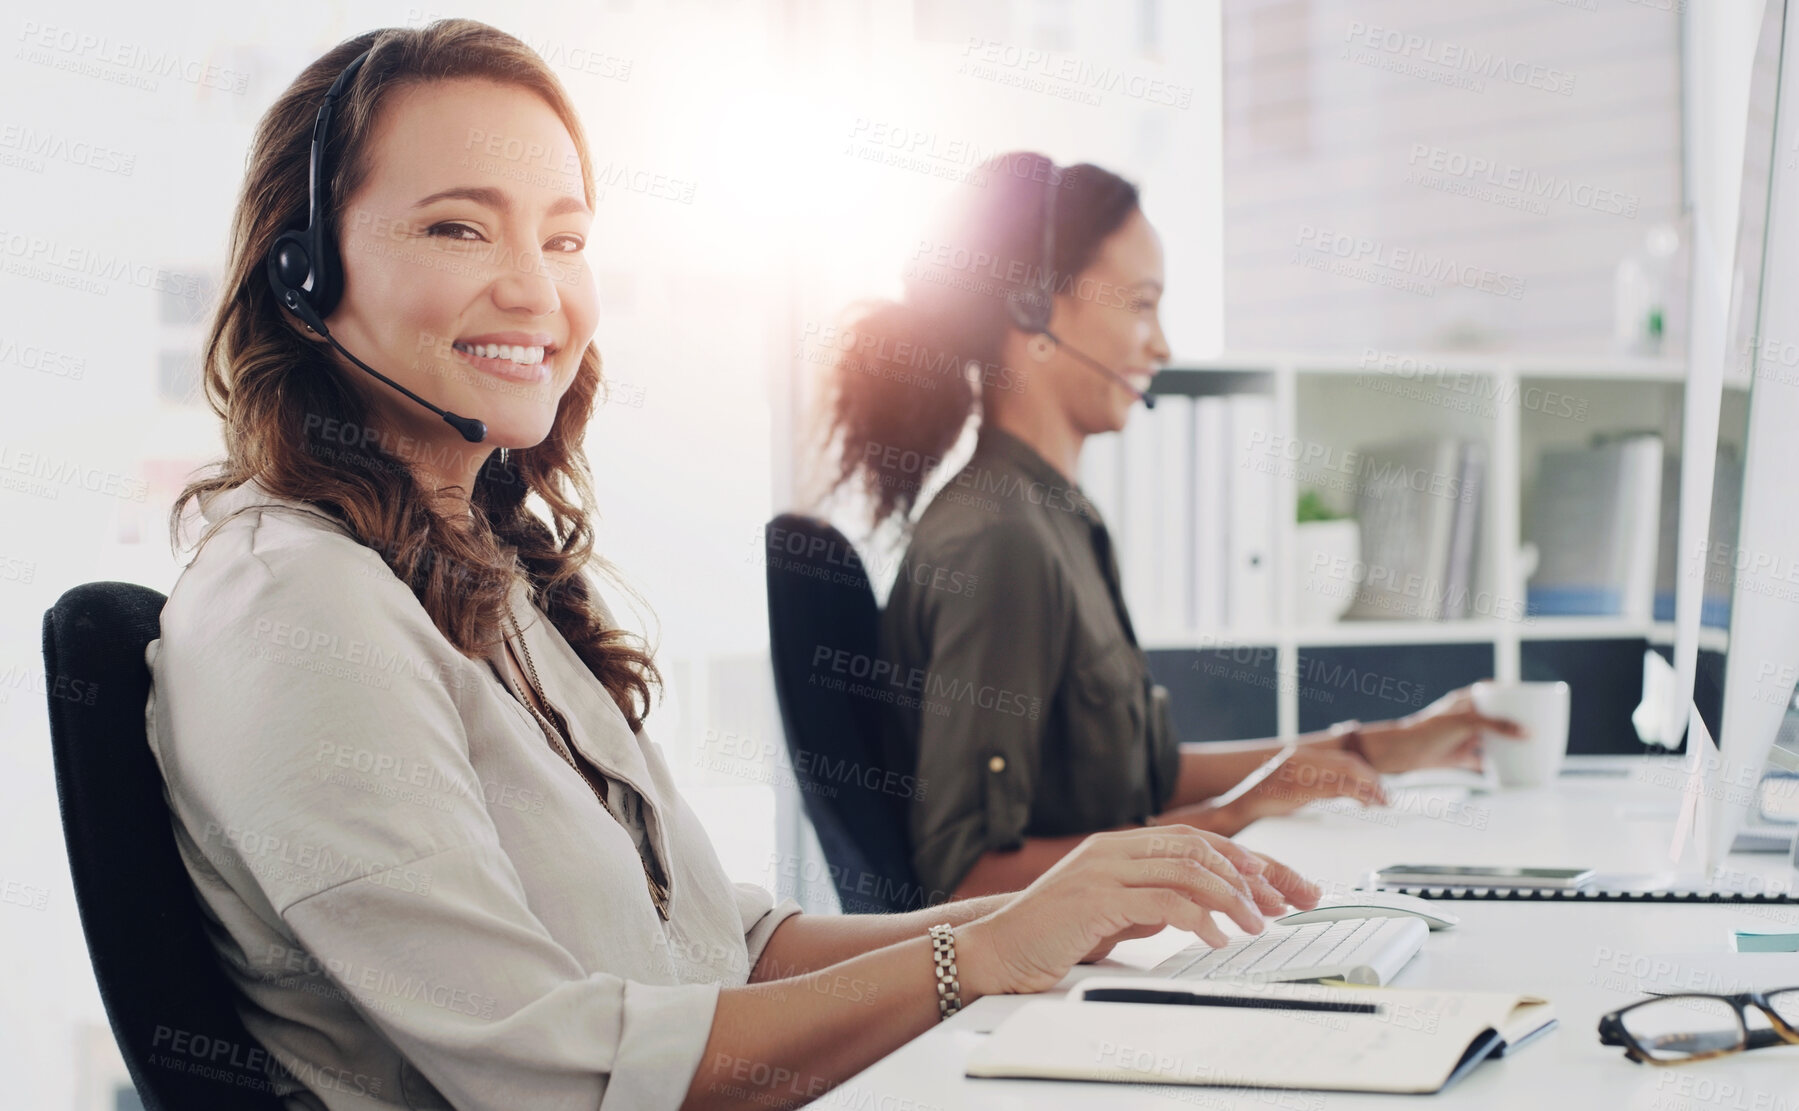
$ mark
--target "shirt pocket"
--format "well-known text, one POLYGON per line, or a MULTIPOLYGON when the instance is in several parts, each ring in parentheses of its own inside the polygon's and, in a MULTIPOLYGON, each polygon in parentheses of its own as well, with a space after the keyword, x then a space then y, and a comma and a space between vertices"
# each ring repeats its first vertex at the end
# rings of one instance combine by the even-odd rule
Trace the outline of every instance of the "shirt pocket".
POLYGON ((1088 641, 1078 647, 1070 668, 1070 683, 1078 713, 1099 721, 1129 722, 1132 735, 1140 737, 1144 711, 1143 700, 1145 692, 1142 674, 1134 648, 1127 638, 1120 635, 1113 638, 1088 641))
POLYGON ((1078 815, 1083 832, 1102 829, 1141 819, 1144 804, 1145 688, 1133 645, 1121 636, 1109 643, 1091 643, 1072 663, 1069 679, 1068 717, 1070 769, 1067 778, 1069 812, 1078 815))

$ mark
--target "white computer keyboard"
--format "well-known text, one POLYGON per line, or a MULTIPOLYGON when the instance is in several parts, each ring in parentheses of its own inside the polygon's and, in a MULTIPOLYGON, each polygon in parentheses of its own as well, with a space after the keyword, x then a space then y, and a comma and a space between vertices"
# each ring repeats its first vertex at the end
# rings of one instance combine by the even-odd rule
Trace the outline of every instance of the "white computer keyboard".
POLYGON ((1154 975, 1184 979, 1238 979, 1264 982, 1333 979, 1368 985, 1386 985, 1420 949, 1429 930, 1422 920, 1409 917, 1360 918, 1286 926, 1268 926, 1261 934, 1240 936, 1218 950, 1200 942, 1176 953, 1152 969, 1154 975))

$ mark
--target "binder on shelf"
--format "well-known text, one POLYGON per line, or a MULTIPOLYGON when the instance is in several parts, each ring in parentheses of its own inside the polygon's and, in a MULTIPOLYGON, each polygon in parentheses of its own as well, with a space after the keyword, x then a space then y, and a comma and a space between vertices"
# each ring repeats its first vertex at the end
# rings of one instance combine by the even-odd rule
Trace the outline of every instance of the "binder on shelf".
MULTIPOLYGON (((1701 625, 1728 629, 1734 562, 1734 543, 1738 530, 1743 479, 1743 462, 1735 445, 1719 444, 1716 455, 1707 552, 1702 589, 1701 625)), ((1661 536, 1653 617, 1657 622, 1674 620, 1676 578, 1678 573, 1677 549, 1680 456, 1670 453, 1664 459, 1660 528, 1661 536)))
POLYGON ((1658 621, 1674 621, 1675 599, 1678 574, 1678 544, 1681 455, 1665 451, 1663 461, 1656 578, 1651 619, 1658 621))
POLYGON ((1633 437, 1623 443, 1624 469, 1629 477, 1630 513, 1623 581, 1623 616, 1646 622, 1652 619, 1660 517, 1663 443, 1659 436, 1633 437))
POLYGON ((1121 434, 1123 523, 1121 542, 1115 545, 1126 603, 1139 633, 1163 631, 1159 593, 1160 579, 1156 562, 1159 551, 1158 526, 1166 496, 1158 473, 1160 458, 1159 434, 1163 426, 1152 419, 1153 412, 1136 414, 1121 434))
POLYGON ((1194 528, 1196 549, 1194 557, 1194 603, 1196 628, 1215 631, 1228 623, 1227 573, 1230 557, 1228 509, 1231 477, 1234 471, 1228 416, 1229 402, 1225 396, 1206 396, 1195 399, 1193 414, 1195 455, 1194 528))
POLYGON ((1194 517, 1193 398, 1167 394, 1157 398, 1157 408, 1143 415, 1152 419, 1156 427, 1158 459, 1156 470, 1160 490, 1155 567, 1158 580, 1156 591, 1159 608, 1151 627, 1165 631, 1190 629, 1194 624, 1193 594, 1194 517))
MULTIPOLYGON (((1457 518, 1464 509, 1478 517, 1479 491, 1462 488, 1465 444, 1453 438, 1421 438, 1393 442, 1364 449, 1356 506, 1366 570, 1346 619, 1435 620, 1443 616, 1457 518)), ((1471 567, 1456 571, 1456 577, 1469 581, 1471 567)), ((1466 554, 1472 560, 1472 537, 1466 554)))
POLYGON ((1229 473, 1228 569, 1226 575, 1228 626, 1239 629, 1264 629, 1273 623, 1275 586, 1273 570, 1275 475, 1255 464, 1257 447, 1272 442, 1275 422, 1272 397, 1263 394, 1241 393, 1228 397, 1229 438, 1232 446, 1229 473))
POLYGON ((1441 617, 1445 619, 1464 619, 1474 614, 1473 596, 1477 573, 1481 517, 1483 513, 1482 495, 1486 476, 1486 447, 1484 443, 1472 441, 1463 444, 1462 463, 1460 474, 1461 497, 1456 501, 1448 556, 1443 578, 1444 587, 1441 617))
POLYGON ((1537 546, 1540 561, 1527 589, 1527 612, 1533 615, 1610 615, 1648 620, 1653 615, 1663 470, 1661 437, 1655 435, 1637 435, 1591 446, 1554 449, 1544 453, 1526 519, 1525 538, 1537 546))

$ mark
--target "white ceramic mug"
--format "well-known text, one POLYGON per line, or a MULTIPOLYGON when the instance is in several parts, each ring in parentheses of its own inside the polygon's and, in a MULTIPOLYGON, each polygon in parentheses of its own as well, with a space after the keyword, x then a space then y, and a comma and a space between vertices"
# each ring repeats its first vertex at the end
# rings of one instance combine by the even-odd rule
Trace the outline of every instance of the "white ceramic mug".
POLYGON ((1537 787, 1550 783, 1558 775, 1567 751, 1570 705, 1570 686, 1563 681, 1504 683, 1485 681, 1474 684, 1471 692, 1476 707, 1483 715, 1514 720, 1527 729, 1527 736, 1518 739, 1489 732, 1483 740, 1484 760, 1495 770, 1501 787, 1537 787))

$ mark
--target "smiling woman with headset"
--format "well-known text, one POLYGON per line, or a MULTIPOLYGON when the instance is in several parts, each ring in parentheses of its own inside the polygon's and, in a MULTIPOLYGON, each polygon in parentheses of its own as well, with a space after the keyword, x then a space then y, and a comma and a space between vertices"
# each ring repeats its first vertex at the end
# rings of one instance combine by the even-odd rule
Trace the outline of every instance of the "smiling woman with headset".
POLYGON ((226 459, 176 500, 171 535, 194 498, 207 526, 163 610, 146 716, 182 855, 246 1026, 276 1062, 270 1080, 292 1108, 782 1107, 810 1100, 981 994, 1041 990, 1118 942, 1174 924, 1223 945, 1215 911, 1253 932, 1285 904, 1314 905, 1315 886, 1216 834, 1181 828, 1094 837, 1025 891, 885 917, 808 916, 755 885, 732 883, 644 725, 658 677, 650 653, 616 623, 594 588, 593 485, 579 446, 601 386, 595 285, 584 254, 595 194, 587 141, 559 81, 523 42, 471 20, 359 34, 306 67, 258 123, 205 355, 206 396, 225 424, 226 459))
POLYGON ((918 677, 919 699, 891 708, 885 762, 930 786, 909 800, 909 832, 918 884, 941 899, 1020 889, 1095 832, 1179 822, 1232 835, 1253 820, 1333 795, 1383 802, 1377 772, 1470 760, 1484 729, 1516 736, 1514 723, 1480 716, 1465 688, 1397 722, 1347 723, 1291 742, 1181 745, 1170 720, 1167 692, 1154 682, 1125 605, 1110 531, 1077 482, 1079 455, 1088 436, 1119 431, 1170 354, 1158 315, 1164 284, 1162 244, 1129 182, 1091 163, 1062 167, 1039 153, 1015 152, 990 158, 952 198, 906 268, 902 300, 871 305, 836 338, 823 439, 830 487, 859 492, 873 527, 896 523, 908 544, 882 618, 882 653, 894 674, 918 677), (973 453, 957 473, 937 470, 972 420, 978 428, 973 453))

